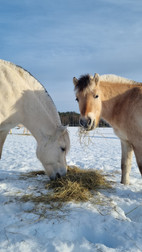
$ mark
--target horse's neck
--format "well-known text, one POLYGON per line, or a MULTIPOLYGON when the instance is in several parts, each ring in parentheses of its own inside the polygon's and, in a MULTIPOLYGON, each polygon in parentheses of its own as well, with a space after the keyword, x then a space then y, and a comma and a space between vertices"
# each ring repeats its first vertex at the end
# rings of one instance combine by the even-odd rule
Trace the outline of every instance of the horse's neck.
POLYGON ((136 87, 136 84, 135 86, 130 84, 121 83, 117 84, 119 83, 114 84, 116 83, 101 82, 100 85, 101 92, 102 108, 102 118, 104 118, 108 123, 113 124, 113 120, 114 120, 113 114, 114 108, 118 102, 120 102, 121 99, 123 99, 123 96, 126 91, 134 87, 136 87))
POLYGON ((47 104, 45 107, 45 104, 37 99, 36 100, 34 96, 31 96, 30 99, 29 98, 27 103, 25 98, 24 102, 25 104, 23 113, 22 114, 22 118, 21 123, 30 131, 37 141, 38 142, 40 142, 44 137, 53 135, 57 127, 59 127, 61 124, 60 120, 58 116, 58 113, 55 114, 55 108, 53 103, 52 105, 50 99, 49 102, 49 107, 47 104), (52 116, 52 112, 53 110, 53 114, 52 116))
POLYGON ((23 69, 8 62, 2 61, 0 59, 1 86, 1 90, 0 97, 2 101, 1 102, 3 106, 0 110, 0 129, 4 131, 8 131, 12 128, 19 124, 23 124, 33 135, 37 141, 40 141, 41 136, 52 135, 57 127, 61 125, 60 119, 55 106, 51 98, 41 84, 32 76, 28 72, 23 69))

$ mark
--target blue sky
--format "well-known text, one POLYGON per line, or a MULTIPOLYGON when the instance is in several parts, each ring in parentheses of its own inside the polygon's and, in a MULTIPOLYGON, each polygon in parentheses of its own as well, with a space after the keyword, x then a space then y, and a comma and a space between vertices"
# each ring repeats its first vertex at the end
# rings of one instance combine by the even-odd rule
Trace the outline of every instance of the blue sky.
POLYGON ((100 74, 108 74, 112 73, 138 81, 142 81, 142 0, 59 0, 21 0, 1 0, 0 9, 0 58, 10 61, 25 68, 43 84, 52 97, 57 107, 58 111, 74 111, 78 112, 78 106, 75 101, 72 80, 74 76, 79 77, 80 75, 88 73, 93 75, 96 72, 100 74))

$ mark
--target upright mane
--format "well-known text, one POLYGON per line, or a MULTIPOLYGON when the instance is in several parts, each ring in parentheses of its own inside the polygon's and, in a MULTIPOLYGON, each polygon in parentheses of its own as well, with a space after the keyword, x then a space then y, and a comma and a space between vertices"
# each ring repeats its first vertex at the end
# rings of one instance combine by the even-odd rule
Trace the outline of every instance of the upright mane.
POLYGON ((132 84, 136 85, 134 84, 139 84, 141 83, 131 80, 130 80, 126 78, 122 77, 112 74, 107 74, 105 75, 101 75, 100 77, 100 81, 104 82, 119 83, 124 83, 134 85, 132 84))
POLYGON ((82 75, 78 80, 78 82, 76 86, 75 87, 75 91, 77 91, 81 92, 90 87, 91 87, 92 84, 91 81, 93 77, 88 74, 84 75, 82 75))
MULTIPOLYGON (((82 75, 78 80, 77 84, 75 86, 75 91, 78 92, 88 92, 92 91, 93 85, 93 76, 92 76, 88 74, 84 75, 82 75)), ((142 85, 142 83, 127 79, 127 78, 122 77, 112 74, 106 74, 104 75, 100 75, 99 78, 100 82, 108 82, 114 84, 112 83, 117 83, 117 84, 121 83, 133 85, 142 85)))

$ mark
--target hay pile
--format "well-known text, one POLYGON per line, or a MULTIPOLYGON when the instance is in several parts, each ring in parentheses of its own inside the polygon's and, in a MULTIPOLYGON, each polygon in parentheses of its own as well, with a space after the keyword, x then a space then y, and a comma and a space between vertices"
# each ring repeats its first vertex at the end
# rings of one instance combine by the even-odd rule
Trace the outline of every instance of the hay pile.
MULTIPOLYGON (((34 202, 37 202, 51 204, 51 202, 56 202, 60 203, 73 201, 76 202, 83 202, 87 201, 93 196, 95 191, 100 188, 107 189, 105 188, 110 188, 110 184, 108 183, 103 175, 97 171, 91 170, 82 170, 75 166, 72 167, 68 167, 67 175, 54 181, 50 181, 45 185, 48 190, 47 194, 43 194, 40 196, 26 195, 22 197, 24 201, 28 201, 30 200, 34 202)), ((41 172, 35 172, 29 173, 30 178, 32 176, 41 175, 43 174, 42 170, 41 172)))

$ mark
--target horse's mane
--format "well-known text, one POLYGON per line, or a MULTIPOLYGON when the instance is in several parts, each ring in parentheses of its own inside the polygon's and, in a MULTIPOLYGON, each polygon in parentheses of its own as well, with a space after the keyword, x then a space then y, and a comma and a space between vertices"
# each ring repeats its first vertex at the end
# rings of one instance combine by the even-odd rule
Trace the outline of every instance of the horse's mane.
POLYGON ((75 90, 79 90, 77 91, 81 92, 87 88, 92 85, 91 80, 93 77, 88 74, 84 75, 82 75, 78 80, 76 87, 75 85, 75 90))
POLYGON ((107 74, 105 75, 101 75, 100 77, 100 81, 107 82, 115 83, 119 83, 132 84, 132 85, 135 84, 139 84, 141 83, 131 80, 130 80, 126 78, 122 77, 112 74, 107 74))
POLYGON ((10 67, 16 71, 23 79, 27 80, 27 84, 30 85, 31 82, 33 86, 33 82, 34 82, 34 86, 37 88, 41 89, 41 86, 45 91, 46 92, 47 92, 43 85, 28 71, 22 67, 11 62, 0 59, 0 63, 1 63, 10 67), (33 80, 30 82, 28 82, 28 79, 33 80))
MULTIPOLYGON (((100 77, 99 77, 101 82, 108 82, 113 84, 114 83, 119 83, 117 84, 121 83, 133 85, 142 85, 142 83, 127 79, 127 78, 122 77, 112 74, 108 74, 104 75, 100 75, 100 77)), ((75 87, 75 91, 79 91, 80 92, 85 91, 87 92, 89 88, 89 92, 92 88, 92 84, 93 84, 91 80, 93 80, 93 76, 92 76, 88 74, 84 75, 82 75, 78 80, 77 85, 75 87)))

